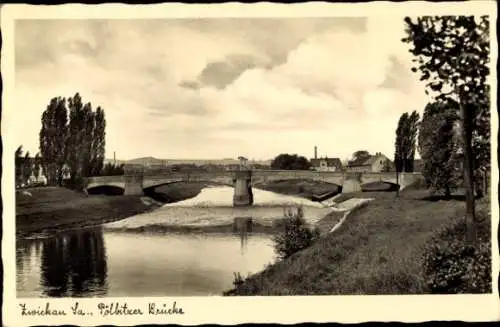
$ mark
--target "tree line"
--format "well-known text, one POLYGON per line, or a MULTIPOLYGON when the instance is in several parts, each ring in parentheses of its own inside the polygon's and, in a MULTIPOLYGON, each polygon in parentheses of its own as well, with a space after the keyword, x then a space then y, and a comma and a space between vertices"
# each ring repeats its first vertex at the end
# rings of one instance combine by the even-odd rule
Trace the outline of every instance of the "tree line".
POLYGON ((42 114, 41 121, 42 126, 39 135, 39 151, 33 159, 28 152, 23 156, 22 145, 18 148, 15 154, 16 162, 16 182, 25 183, 35 168, 34 176, 38 176, 41 168, 49 185, 62 185, 64 179, 68 179, 68 185, 75 186, 81 183, 84 177, 97 176, 103 173, 112 175, 123 173, 123 167, 112 164, 104 165, 105 153, 105 133, 106 123, 104 110, 99 106, 94 110, 90 102, 83 103, 81 95, 77 93, 73 96, 68 98, 60 97, 53 97, 42 114))

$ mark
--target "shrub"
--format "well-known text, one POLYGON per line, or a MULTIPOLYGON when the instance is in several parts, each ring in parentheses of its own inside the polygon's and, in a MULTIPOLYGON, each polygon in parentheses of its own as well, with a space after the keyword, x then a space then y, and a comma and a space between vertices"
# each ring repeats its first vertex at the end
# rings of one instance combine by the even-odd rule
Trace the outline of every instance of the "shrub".
POLYGON ((233 285, 236 287, 237 287, 241 286, 244 282, 244 280, 240 273, 239 272, 235 272, 234 275, 233 285))
POLYGON ((476 250, 471 246, 467 245, 464 238, 465 232, 465 220, 461 219, 450 226, 439 232, 432 238, 430 243, 425 248, 423 261, 425 282, 430 292, 440 294, 475 293, 488 293, 492 291, 491 266, 491 239, 487 222, 478 226, 478 233, 479 245, 476 250))
POLYGON ((307 225, 304 219, 303 209, 302 207, 298 207, 295 213, 292 208, 284 209, 284 230, 273 238, 275 250, 281 260, 289 257, 295 253, 309 246, 319 238, 319 229, 310 229, 307 225))

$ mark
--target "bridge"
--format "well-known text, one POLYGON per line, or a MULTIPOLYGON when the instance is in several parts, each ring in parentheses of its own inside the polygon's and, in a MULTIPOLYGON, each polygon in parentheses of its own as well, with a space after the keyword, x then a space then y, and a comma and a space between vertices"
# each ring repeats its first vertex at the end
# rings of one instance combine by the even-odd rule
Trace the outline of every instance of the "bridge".
POLYGON ((123 189, 125 195, 144 195, 144 190, 163 185, 181 182, 206 182, 235 187, 233 202, 235 206, 251 205, 253 203, 252 186, 257 187, 274 181, 291 180, 306 180, 327 182, 342 187, 342 193, 359 192, 362 185, 375 182, 385 182, 398 185, 401 190, 423 178, 420 173, 400 173, 398 181, 396 181, 396 172, 366 173, 338 172, 295 170, 248 170, 213 172, 173 172, 165 169, 145 170, 134 170, 128 169, 123 176, 103 176, 87 178, 85 182, 85 191, 98 187, 110 186, 123 189))

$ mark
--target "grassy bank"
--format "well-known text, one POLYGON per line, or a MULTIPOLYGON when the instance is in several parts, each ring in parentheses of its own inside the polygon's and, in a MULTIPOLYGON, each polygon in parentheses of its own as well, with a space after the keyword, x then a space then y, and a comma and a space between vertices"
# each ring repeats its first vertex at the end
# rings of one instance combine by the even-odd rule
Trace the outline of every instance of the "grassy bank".
POLYGON ((81 228, 118 220, 156 208, 158 204, 152 201, 146 201, 137 196, 96 196, 88 196, 83 193, 59 187, 42 187, 27 189, 16 193, 16 234, 21 237, 26 237, 34 234, 43 232, 47 233, 56 232, 68 229, 81 228))
POLYGON ((23 189, 16 192, 16 232, 18 236, 24 237, 43 232, 48 233, 57 232, 69 229, 88 227, 119 220, 155 209, 164 203, 171 203, 194 197, 208 184, 205 183, 176 183, 159 187, 146 193, 146 197, 119 195, 91 195, 61 187, 44 187, 23 189))
MULTIPOLYGON (((395 193, 360 193, 364 197, 375 197, 374 201, 352 213, 338 230, 321 238, 311 246, 293 255, 287 259, 273 264, 260 273, 251 276, 235 289, 228 291, 225 295, 319 295, 378 294, 406 294, 427 293, 422 261, 423 247, 434 233, 443 227, 451 224, 464 214, 465 202, 456 200, 444 201, 422 200, 422 190, 409 190, 396 199, 395 193)), ((479 200, 477 206, 478 211, 488 210, 490 204, 485 200, 479 200)), ((489 215, 485 214, 487 218, 481 223, 486 227, 490 225, 489 215)))

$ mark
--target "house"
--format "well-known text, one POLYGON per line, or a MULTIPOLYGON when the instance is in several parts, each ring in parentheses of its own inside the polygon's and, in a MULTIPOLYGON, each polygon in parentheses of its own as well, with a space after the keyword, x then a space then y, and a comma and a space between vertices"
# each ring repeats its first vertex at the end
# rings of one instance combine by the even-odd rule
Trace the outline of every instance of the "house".
POLYGON ((366 160, 360 164, 351 165, 347 167, 347 171, 352 172, 382 172, 388 164, 392 164, 391 163, 390 159, 381 153, 379 152, 374 155, 372 155, 366 160))
POLYGON ((339 158, 330 158, 327 157, 323 158, 314 158, 310 160, 311 164, 311 169, 318 171, 342 171, 342 164, 339 158))
POLYGON ((36 169, 35 165, 33 165, 31 174, 27 182, 28 185, 36 185, 34 184, 43 185, 47 185, 47 179, 45 175, 43 174, 43 170, 42 166, 40 166, 37 174, 36 173, 36 169))

